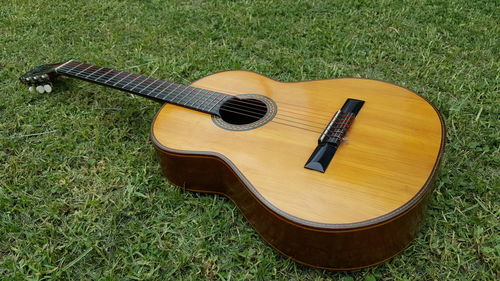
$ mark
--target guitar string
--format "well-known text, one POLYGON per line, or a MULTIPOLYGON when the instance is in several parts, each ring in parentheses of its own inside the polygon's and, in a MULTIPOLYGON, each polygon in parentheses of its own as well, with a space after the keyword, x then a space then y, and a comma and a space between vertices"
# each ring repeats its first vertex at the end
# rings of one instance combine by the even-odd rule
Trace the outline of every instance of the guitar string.
MULTIPOLYGON (((122 86, 118 86, 124 88, 128 84, 133 81, 141 81, 139 84, 149 79, 154 80, 147 86, 149 86, 158 82, 165 82, 162 80, 158 79, 136 74, 132 74, 135 76, 133 79, 129 80, 129 82, 122 86)), ((131 75, 128 73, 116 70, 114 71, 119 72, 109 79, 102 83, 107 83, 117 76, 121 76, 127 74, 127 75, 113 84, 113 86, 117 86, 125 78, 131 75)), ((213 94, 223 94, 222 93, 212 92, 212 94, 207 93, 199 92, 205 89, 203 89, 179 84, 169 82, 170 85, 165 88, 168 88, 174 85, 190 88, 196 89, 200 90, 196 94, 207 94, 212 96, 210 97, 215 97, 213 94)), ((102 69, 98 69, 90 73, 83 78, 89 78, 94 75, 98 75, 98 73, 102 69)), ((84 63, 80 63, 79 65, 73 67, 66 71, 72 72, 78 66, 84 63)), ((146 88, 138 87, 139 93, 143 94, 140 92, 146 88)), ((179 93, 174 90, 171 90, 170 93, 179 93)), ((79 73, 69 73, 76 75, 79 73)), ((101 67, 93 66, 99 68, 101 67)), ((96 78, 95 76, 91 78, 96 78)), ((144 95, 149 95, 148 93, 144 95)), ((134 88, 130 89, 131 90, 134 88)))
MULTIPOLYGON (((131 75, 136 76, 133 80, 140 78, 144 78, 143 82, 148 79, 152 79, 154 80, 151 84, 158 82, 167 82, 167 81, 162 80, 150 77, 143 76, 141 75, 124 72, 116 70, 91 65, 87 68, 98 68, 94 73, 90 73, 90 74, 86 76, 87 78, 95 74, 95 72, 104 70, 109 70, 118 72, 117 74, 107 81, 112 80, 116 76, 127 74, 127 76, 131 75)), ((305 116, 305 114, 297 113, 298 112, 283 109, 283 106, 280 106, 281 110, 291 113, 305 116)), ((303 110, 304 108, 309 109, 309 108, 301 106, 291 104, 279 101, 281 102, 278 103, 283 104, 290 105, 298 107, 303 110)), ((305 119, 301 119, 303 121, 311 122, 321 124, 325 124, 323 123, 317 122, 305 119)), ((85 63, 80 63, 76 66, 73 66, 69 71, 74 69, 85 63)), ((198 88, 190 86, 187 86, 180 84, 185 87, 189 87, 201 90, 205 90, 205 89, 198 88)), ((320 115, 323 117, 318 119, 329 120, 329 117, 320 115)), ((215 94, 224 94, 218 92, 210 91, 215 94)), ((248 103, 243 100, 239 100, 240 103, 248 103)), ((124 79, 121 79, 114 84, 116 85, 124 79)), ((260 107, 265 107, 265 105, 253 105, 260 107)), ((316 111, 314 114, 319 114, 321 113, 316 111)), ((177 83, 168 82, 173 85, 177 83)), ((65 67, 69 67, 67 64, 65 67)), ((298 119, 297 117, 291 117, 298 119)), ((70 62, 73 63, 78 63, 76 62, 70 62)))
MULTIPOLYGON (((221 109, 232 112, 233 113, 241 114, 245 116, 254 117, 252 118, 256 118, 259 116, 248 115, 252 113, 254 113, 253 112, 243 109, 237 109, 242 111, 236 111, 228 110, 228 108, 222 108, 225 106, 221 106, 221 109), (242 113, 240 112, 243 111, 248 113, 242 113)), ((275 118, 293 123, 299 124, 310 127, 315 128, 324 129, 324 127, 321 127, 298 122, 277 116, 275 116, 275 118)), ((232 108, 229 109, 234 109, 236 110, 236 108, 232 108)))
MULTIPOLYGON (((227 105, 225 110, 238 114, 258 119, 262 116, 255 116, 239 112, 226 109, 228 108, 227 105)), ((149 84, 145 87, 138 91, 141 91, 152 85, 158 81, 158 79, 150 78, 146 78, 139 83, 141 84, 148 79, 153 79, 154 82, 149 84)), ((93 72, 88 74, 84 77, 79 77, 82 78, 88 78, 93 74, 98 71, 102 69, 104 69, 100 67, 98 67, 99 69, 93 72)), ((322 129, 322 127, 313 126, 311 125, 298 122, 296 122, 295 123, 311 127, 322 129)), ((114 86, 118 85, 118 83, 126 78, 131 75, 130 73, 115 83, 114 86)), ((278 118, 285 121, 292 122, 294 122, 294 121, 286 119, 287 118, 278 118)), ((163 83, 158 84, 158 85, 155 89, 167 82, 163 81, 163 83)), ((337 132, 338 131, 334 130, 330 135, 337 133, 337 132)), ((83 70, 75 74, 72 75, 76 75, 75 76, 83 72, 83 70)), ((289 125, 279 122, 275 122, 277 123, 285 125, 289 125)), ((114 75, 113 77, 118 76, 122 72, 119 72, 118 75, 114 75)), ((142 76, 137 76, 137 78, 145 78, 142 76)), ((105 81, 107 82, 113 79, 111 78, 107 80, 105 81)), ((241 110, 240 108, 230 108, 232 109, 236 109, 241 110)), ((88 67, 84 69, 88 69, 92 67, 88 67)), ((250 111, 247 110, 242 110, 248 112, 250 111)), ((136 87, 137 85, 132 88, 132 89, 136 87)), ((301 127, 298 127, 294 126, 294 127, 299 128, 301 127)), ((111 71, 107 71, 106 73, 107 73, 111 71)), ((127 84, 131 82, 130 80, 127 84)), ((125 85, 120 87, 124 87, 126 84, 125 85)), ((304 129, 306 128, 302 128, 300 129, 304 129)), ((70 72, 70 70, 67 71, 70 72)), ((319 133, 321 132, 316 132, 319 133)))
MULTIPOLYGON (((320 134, 323 133, 317 131, 288 124, 280 122, 274 121, 273 122, 275 123, 289 126, 309 131, 320 134)), ((234 113, 254 118, 258 119, 262 116, 256 116, 236 111, 228 110, 227 108, 224 110, 234 113)), ((69 70, 65 70, 68 74, 76 76, 78 78, 82 78, 88 79, 93 73, 88 74, 84 77, 79 77, 75 75, 77 75, 84 71, 81 71, 76 74, 70 73, 68 72, 72 72, 69 70)), ((293 122, 297 124, 313 127, 316 128, 323 129, 323 127, 312 126, 312 125, 302 123, 298 122, 293 122)), ((294 121, 290 120, 284 118, 274 117, 276 118, 284 120, 285 121, 292 122, 294 121)), ((158 84, 158 85, 155 89, 164 84, 170 82, 163 81, 163 83, 158 84)), ((330 136, 338 132, 334 129, 332 133, 326 135, 330 136)), ((124 78, 122 78, 113 85, 119 85, 117 84, 121 81, 125 79, 124 78)), ((155 83, 150 83, 149 85, 142 89, 145 89, 155 83)), ((147 78, 143 80, 142 79, 141 83, 147 80, 149 78, 147 78)), ((151 78, 152 79, 156 82, 159 79, 151 78)), ((229 107, 229 108, 242 110, 239 108, 234 108, 229 107)), ((111 78, 107 80, 105 81, 107 82, 113 79, 111 78)), ((138 78, 145 78, 142 76, 138 76, 138 78)), ((127 74, 126 77, 131 75, 132 74, 127 74)), ((338 127, 337 123, 334 128, 338 127)), ((250 112, 247 110, 243 110, 243 111, 250 112)), ((110 71, 105 72, 109 74, 110 71)), ((115 75, 112 77, 116 76, 120 76, 118 75, 115 75)), ((86 67, 89 68, 91 67, 86 67)), ((130 83, 131 81, 128 82, 130 83)))
MULTIPOLYGON (((144 87, 137 86, 137 88, 140 92, 150 86, 156 84, 160 82, 157 87, 153 88, 155 89, 164 84, 169 83, 175 85, 175 83, 167 82, 159 79, 142 76, 140 75, 132 74, 132 75, 138 76, 127 83, 127 84, 118 87, 124 88, 124 86, 128 84, 134 80, 141 81, 145 81, 148 79, 153 79, 153 82, 144 87), (142 78, 144 80, 138 80, 142 78)), ((261 105, 252 103, 242 100, 233 100, 234 104, 244 107, 250 110, 254 110, 255 107, 260 108, 260 110, 267 111, 267 107, 265 105, 261 105)), ((295 119, 302 121, 323 125, 326 123, 305 119, 304 119, 286 114, 281 113, 278 115, 282 116, 295 119)), ((127 81, 127 79, 122 78, 112 85, 118 86, 121 81, 127 81)), ((186 86, 181 84, 182 86, 192 88, 191 93, 195 89, 202 90, 206 90, 204 89, 188 86, 186 86)), ((92 73, 84 77, 87 78, 97 78, 91 76, 97 75, 92 73)), ((281 107, 279 108, 283 111, 288 112, 295 114, 301 114, 294 112, 285 110, 281 107)), ((170 93, 178 93, 180 90, 175 90, 170 93)), ((194 92, 200 94, 205 94, 202 92, 194 92)), ((213 92, 213 93, 222 94, 222 93, 213 92)), ((127 77, 131 75, 131 74, 127 74, 127 77)), ((212 94, 207 93, 208 96, 212 94)), ((193 100, 192 98, 187 101, 193 100)), ((116 75, 120 77, 120 74, 116 75)), ((228 108, 227 104, 225 108, 228 108)), ((125 72, 121 74, 126 74, 125 72)), ((144 94, 151 96, 149 94, 144 94)), ((109 79, 108 81, 113 80, 109 79)), ((231 106, 232 108, 235 106, 231 106)), ((288 120, 292 122, 294 121, 288 120)), ((149 92, 152 93, 153 91, 149 92)), ((182 101, 183 99, 179 100, 182 101)))
MULTIPOLYGON (((128 76, 133 75, 138 76, 134 79, 141 78, 145 78, 139 83, 141 84, 145 81, 149 79, 153 79, 153 82, 149 84, 138 92, 143 90, 152 85, 158 81, 162 81, 155 89, 164 84, 168 82, 153 78, 117 71, 118 73, 111 78, 105 81, 107 82, 111 80, 116 76, 118 76, 121 74, 128 74, 113 85, 114 86, 118 85, 118 83, 128 76)), ((70 73, 68 74, 73 75, 79 78, 88 78, 97 72, 105 68, 94 66, 90 66, 75 74, 70 73), (96 67, 100 69, 88 74, 84 77, 78 77, 77 75, 81 73, 85 70, 92 67, 96 67)), ((316 128, 323 129, 323 127, 312 126, 312 125, 302 123, 293 121, 288 119, 275 117, 276 118, 284 120, 290 122, 316 128)), ((247 114, 240 112, 229 110, 227 108, 224 110, 234 113, 254 118, 258 119, 262 116, 256 116, 247 114)), ((310 131, 317 133, 323 133, 321 132, 317 132, 313 130, 309 130, 305 128, 294 126, 287 124, 279 122, 273 121, 276 123, 284 125, 288 125, 293 127, 310 131)), ((338 130, 332 130, 334 131, 326 136, 331 136, 336 133, 340 133, 338 130)), ((73 68, 65 71, 72 72, 73 68)), ((123 87, 131 82, 132 80, 126 84, 119 87, 123 87)), ((194 89, 190 90, 192 91, 199 88, 190 87, 194 89)), ((230 109, 237 109, 242 110, 234 107, 230 109)), ((105 74, 110 72, 113 70, 109 70, 105 74)), ((289 117, 294 118, 296 117, 290 116, 286 116, 289 117)), ((131 89, 132 91, 137 85, 131 89)), ((175 84, 174 82, 169 84, 175 84)), ((246 112, 250 112, 247 109, 246 112)), ((338 125, 334 126, 338 128, 338 125)))
MULTIPOLYGON (((158 82, 163 82, 163 80, 158 79, 135 74, 132 74, 115 70, 119 73, 115 75, 112 78, 108 79, 105 83, 111 80, 115 77, 127 74, 125 77, 117 81, 114 85, 118 85, 122 80, 127 80, 123 79, 131 75, 137 76, 132 80, 137 80, 142 77, 145 81, 151 79, 154 81, 146 86, 147 87, 158 82)), ((91 65, 91 66, 86 68, 91 68, 93 67, 98 69, 84 77, 88 78, 99 73, 97 72, 108 69, 100 67, 91 65)), ((324 125, 324 122, 318 122, 306 119, 302 119, 297 117, 292 116, 288 116, 288 117, 296 119, 303 121, 324 125)), ((284 106, 280 106, 281 110, 291 113, 301 115, 305 115, 292 111, 286 110, 282 108, 284 106)), ((261 107, 267 109, 266 105, 258 105, 250 104, 253 106, 261 107)), ((76 66, 74 66, 67 71, 71 71, 83 63, 80 63, 76 66)), ((238 100, 238 103, 244 103, 249 104, 242 100, 238 100)), ((212 93, 221 94, 221 93, 211 91, 212 93)), ((328 120, 325 116, 325 119, 320 118, 318 119, 328 120)), ((192 86, 186 86, 182 85, 185 87, 190 87, 192 86)), ((201 90, 205 89, 195 88, 201 90)), ((287 115, 282 113, 281 113, 281 115, 287 115)), ((141 91, 146 88, 142 88, 141 91)), ((168 82, 171 84, 176 84, 172 83, 168 82)))
MULTIPOLYGON (((223 104, 222 104, 220 108, 226 110, 230 109, 239 110, 247 113, 244 115, 248 116, 256 112, 250 110, 254 108, 243 105, 239 103, 235 103, 236 106, 231 106, 233 107, 223 104), (239 108, 242 107, 244 108, 239 108)), ((324 129, 324 127, 321 127, 303 123, 291 120, 285 119, 288 118, 294 118, 303 121, 303 120, 293 116, 283 115, 283 114, 274 118, 280 119, 291 122, 293 122, 307 126, 315 128, 324 129), (287 118, 279 117, 283 116, 287 118)), ((308 122, 317 123, 323 125, 325 124, 323 123, 311 121, 310 121, 308 122)), ((255 119, 259 116, 254 116, 255 119)), ((233 111, 229 111, 235 113, 237 113, 233 111)), ((264 114, 266 113, 264 112, 260 112, 264 114)))
MULTIPOLYGON (((248 102, 243 104, 240 102, 236 101, 234 104, 234 106, 239 106, 244 108, 244 111, 251 113, 253 113, 251 110, 255 109, 245 104, 249 104, 254 105, 248 102)), ((323 122, 319 122, 310 120, 302 119, 301 118, 290 115, 280 114, 282 116, 286 116, 284 117, 296 119, 301 121, 305 121, 322 125, 326 124, 323 122)), ((262 110, 264 111, 268 108, 264 106, 262 110)), ((302 114, 298 113, 293 112, 293 113, 301 115, 302 114)), ((225 106, 225 104, 224 104, 220 106, 222 107, 221 108, 225 106)), ((228 103, 233 101, 229 99, 228 103)))
MULTIPOLYGON (((347 125, 349 121, 346 121, 347 117, 346 118, 342 117, 344 119, 339 119, 335 120, 338 121, 332 125, 334 126, 330 129, 331 132, 326 134, 325 136, 330 137, 328 138, 333 137, 340 138, 340 135, 343 134, 342 132, 347 125)), ((233 111, 225 109, 228 111, 234 113, 240 114, 242 115, 257 118, 254 116, 243 113, 233 111)), ((324 129, 323 127, 312 126, 310 125, 298 122, 294 122, 294 123, 308 126, 325 130, 324 129)), ((294 127, 310 131, 321 134, 324 132, 322 131, 318 132, 313 130, 310 130, 305 128, 293 126, 294 127)), ((271 121, 280 124, 287 125, 289 124, 286 124, 274 121, 271 121)), ((286 119, 275 117, 276 118, 288 121, 291 121, 286 119)))
MULTIPOLYGON (((291 120, 285 118, 291 118, 311 123, 315 123, 319 124, 323 126, 326 125, 322 122, 318 122, 310 120, 302 119, 297 117, 284 114, 280 114, 280 116, 274 117, 286 121, 299 124, 310 127, 322 129, 324 128, 291 120)), ((239 108, 238 107, 225 105, 224 104, 220 107, 228 111, 228 109, 241 110, 247 112, 247 114, 235 111, 230 111, 230 112, 258 119, 263 116, 257 115, 259 116, 249 115, 256 112, 239 108)), ((159 81, 163 81, 156 88, 167 82, 158 79, 152 78, 145 78, 144 76, 136 75, 137 77, 134 79, 140 78, 144 78, 141 83, 149 79, 153 79, 153 82, 142 88, 138 87, 137 88, 140 92, 150 86, 158 82, 159 81)), ((125 77, 135 74, 125 73, 121 73, 126 76, 122 78, 112 85, 118 87, 125 88, 123 87, 131 82, 131 81, 122 86, 117 85, 122 81, 126 81, 125 77)), ((240 100, 232 100, 236 104, 245 108, 254 110, 246 104, 255 105, 248 102, 240 102, 240 100)), ((87 79, 92 78, 94 79, 97 77, 92 77, 94 75, 98 75, 97 71, 103 70, 99 66, 99 69, 80 78, 87 79)), ((74 73, 73 69, 64 69, 62 70, 68 72, 68 74, 77 76, 84 71, 79 71, 78 73, 74 73)), ((113 77, 105 81, 104 83, 111 81, 115 77, 121 74, 116 75, 116 73, 113 77)), ((175 93, 180 93, 177 91, 172 91, 175 93)), ((267 107, 262 107, 266 110, 267 110, 267 107)), ((99 78, 103 75, 101 75, 96 78, 99 78)), ((109 73, 110 71, 105 72, 109 73)), ((87 69, 91 67, 87 67, 87 69)))
MULTIPOLYGON (((171 84, 166 87, 163 90, 167 89, 173 86, 178 86, 174 88, 185 87, 181 90, 173 89, 169 90, 168 94, 161 95, 165 98, 172 94, 176 94, 174 98, 170 101, 175 103, 174 99, 181 93, 185 91, 186 89, 190 89, 192 98, 197 95, 209 96, 211 98, 223 97, 220 95, 231 96, 224 94, 215 92, 209 93, 208 90, 183 85, 164 81, 156 78, 146 77, 141 75, 131 74, 137 76, 129 81, 129 82, 123 85, 118 85, 123 80, 128 81, 123 78, 111 85, 107 85, 109 86, 121 88, 128 90, 132 90, 137 87, 137 91, 141 94, 151 97, 156 98, 160 97, 157 95, 151 95, 152 91, 143 94, 142 91, 154 84, 160 82, 157 87, 163 84, 167 83, 171 84), (140 81, 139 85, 140 84, 149 79, 154 80, 144 87, 140 87, 137 85, 130 89, 124 87, 133 81, 140 81), (207 93, 202 92, 207 90, 207 93)), ((97 70, 89 74, 84 77, 79 77, 71 69, 64 71, 68 71, 68 74, 74 75, 78 78, 89 79, 91 78, 98 82, 100 82, 96 80, 102 76, 93 77, 91 76, 98 75, 97 70)), ((130 74, 123 72, 119 72, 109 79, 101 83, 105 84, 110 81, 115 77, 127 74, 126 76, 130 76, 130 74)), ((189 96, 185 96, 178 101, 181 105, 183 100, 184 99, 189 96)), ((262 106, 262 107, 266 108, 268 107, 262 106)), ((217 101, 219 102, 223 100, 217 101)))
MULTIPOLYGON (((151 86, 158 82, 161 82, 154 89, 166 83, 170 84, 167 88, 177 83, 172 83, 158 79, 130 73, 123 72, 116 70, 90 65, 83 69, 75 73, 70 73, 77 70, 74 68, 77 68, 84 63, 80 63, 76 66, 73 66, 68 69, 62 71, 71 72, 67 74, 76 76, 77 78, 88 79, 91 81, 93 81, 89 78, 93 75, 99 74, 99 71, 106 70, 108 71, 102 75, 95 77, 91 78, 94 79, 99 78, 113 71, 118 72, 114 76, 102 83, 106 83, 110 81, 115 77, 124 75, 126 75, 112 85, 114 86, 123 88, 131 82, 136 80, 141 82, 130 89, 131 90, 137 87, 141 84, 149 79, 154 80, 142 88, 138 90, 141 95, 141 91, 151 86), (127 83, 122 86, 117 85, 122 81, 126 81, 126 78, 132 75, 137 77, 131 80, 127 83), (91 68, 97 68, 96 70, 90 73, 83 77, 79 77, 80 74, 91 68), (142 82, 138 78, 143 78, 142 82)), ((259 119, 263 116, 256 116, 236 111, 229 110, 228 108, 238 110, 242 110, 246 112, 255 113, 244 109, 233 107, 226 106, 224 110, 234 113, 250 117, 257 119, 259 119)), ((276 116, 275 118, 294 123, 315 128, 324 129, 324 128, 294 121, 285 118, 281 118, 276 116)), ((191 91, 192 93, 195 89, 204 90, 199 88, 177 84, 177 89, 180 85, 185 87, 185 89, 181 91, 177 91, 177 94, 174 98, 187 89, 192 88, 191 91)), ((282 114, 280 115, 290 118, 294 118, 303 121, 316 123, 324 125, 324 123, 315 122, 310 120, 301 119, 293 116, 289 116, 282 114)), ((308 129, 274 121, 276 123, 284 125, 288 125, 293 127, 310 131, 317 133, 323 133, 312 130, 308 130, 308 129)), ((334 135, 335 133, 340 134, 340 131, 334 130, 331 134, 327 134, 330 136, 334 135)), ((233 100, 241 106, 241 100, 233 100)), ((253 106, 258 106, 247 102, 243 102, 243 104, 250 104, 253 106)), ((206 94, 212 97, 217 97, 208 93, 206 94)), ((152 91, 147 94, 143 94, 150 96, 152 91)), ((221 94, 223 93, 212 92, 215 94, 221 94)), ((178 101, 180 102, 185 98, 182 98, 178 101)), ((68 65, 64 65, 64 67, 69 67, 68 65)), ((176 93, 175 89, 174 91, 170 92, 176 93)), ((192 97, 188 102, 194 98, 192 97)), ((340 124, 344 126, 344 123, 340 124)), ((200 94, 204 94, 203 92, 200 94)))

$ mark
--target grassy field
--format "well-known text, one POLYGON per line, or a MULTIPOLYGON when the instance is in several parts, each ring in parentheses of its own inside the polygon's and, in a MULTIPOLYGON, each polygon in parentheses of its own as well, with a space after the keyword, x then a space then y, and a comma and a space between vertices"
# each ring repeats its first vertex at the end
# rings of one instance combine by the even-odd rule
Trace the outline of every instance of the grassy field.
POLYGON ((2 1, 0 12, 0 280, 392 280, 498 280, 500 275, 499 176, 499 37, 500 7, 493 1, 166 1, 17 1, 2 1), (21 74, 37 65, 72 59, 186 83, 214 72, 231 69, 248 69, 285 81, 294 81, 343 77, 364 77, 386 80, 409 88, 423 95, 439 108, 445 119, 448 131, 446 151, 423 229, 408 249, 386 264, 364 270, 337 273, 307 268, 280 256, 261 240, 230 201, 222 197, 183 192, 169 185, 162 176, 149 137, 150 121, 160 106, 156 103, 106 88, 72 80, 66 81, 50 94, 29 93, 17 80, 21 74))

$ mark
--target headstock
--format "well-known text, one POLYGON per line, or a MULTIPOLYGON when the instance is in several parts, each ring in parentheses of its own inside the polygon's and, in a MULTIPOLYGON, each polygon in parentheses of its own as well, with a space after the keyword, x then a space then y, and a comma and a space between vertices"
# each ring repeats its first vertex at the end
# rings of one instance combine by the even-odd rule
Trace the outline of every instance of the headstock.
POLYGON ((21 82, 26 85, 29 86, 29 90, 32 91, 35 89, 40 93, 46 93, 44 92, 50 93, 52 90, 52 81, 59 75, 56 71, 57 67, 64 63, 58 63, 56 64, 48 64, 37 67, 21 76, 20 79, 21 82))

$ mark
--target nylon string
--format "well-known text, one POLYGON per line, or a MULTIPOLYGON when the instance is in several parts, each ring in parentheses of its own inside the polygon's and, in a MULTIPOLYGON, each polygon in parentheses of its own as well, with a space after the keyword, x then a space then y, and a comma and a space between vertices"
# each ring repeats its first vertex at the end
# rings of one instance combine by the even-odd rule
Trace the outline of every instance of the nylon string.
MULTIPOLYGON (((217 101, 217 94, 221 96, 226 94, 210 91, 203 89, 165 81, 158 79, 111 69, 101 74, 100 71, 106 68, 90 65, 86 67, 80 67, 84 63, 79 63, 75 66, 68 65, 75 62, 71 62, 61 67, 61 70, 77 77, 96 81, 114 71, 118 73, 101 83, 106 84, 116 77, 122 77, 119 80, 109 85, 115 87, 123 88, 130 91, 134 90, 141 94, 156 98, 162 95, 164 99, 175 93, 173 100, 189 88, 189 93, 192 97, 188 99, 186 105, 195 98, 195 94, 209 96, 202 103, 202 105, 211 98, 216 98, 212 101, 217 101), (165 84, 170 84, 163 88, 158 94, 152 95, 156 89, 165 84), (134 81, 141 81, 130 89, 124 88, 134 81), (158 84, 148 93, 141 93, 154 84, 158 84), (175 86, 174 90, 169 90, 167 95, 161 93, 166 90, 171 86, 175 86), (97 69, 87 75, 83 72, 96 67, 97 69), (152 80, 144 86, 140 87, 146 80, 152 80), (123 85, 118 85, 123 81, 129 81, 123 85), (185 88, 181 90, 177 89, 182 86, 185 88), (130 76, 136 76, 132 79, 129 79, 130 76)), ((324 131, 317 131, 313 128, 324 129, 329 123, 320 122, 304 119, 281 113, 273 118, 290 123, 285 123, 272 120, 270 121, 278 124, 285 125, 321 134, 324 131), (310 123, 319 124, 323 126, 318 126, 292 120, 289 118, 310 123), (294 126, 295 124, 310 127, 308 128, 294 126)), ((260 107, 262 111, 267 110, 265 105, 254 104, 241 99, 231 100, 231 103, 239 106, 231 106, 224 104, 219 108, 233 113, 257 119, 261 119, 262 115, 253 115, 255 109, 260 107)), ((344 118, 338 126, 348 125, 351 118, 344 118)), ((291 111, 282 109, 284 103, 280 102, 280 110, 290 113, 301 115, 306 115, 291 111)), ((335 127, 331 133, 326 136, 333 136, 340 133, 335 127)), ((298 107, 303 110, 305 108, 292 104, 288 104, 294 106, 298 107)), ((222 100, 215 102, 215 104, 210 110, 222 100)), ((178 103, 185 99, 183 96, 178 103)))

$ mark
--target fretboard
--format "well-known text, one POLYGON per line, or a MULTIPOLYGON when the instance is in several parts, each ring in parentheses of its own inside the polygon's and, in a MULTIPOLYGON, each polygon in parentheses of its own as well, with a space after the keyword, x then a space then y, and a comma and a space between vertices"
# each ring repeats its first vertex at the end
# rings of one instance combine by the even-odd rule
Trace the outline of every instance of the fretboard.
POLYGON ((231 97, 230 95, 175 83, 165 81, 158 79, 116 70, 74 61, 70 61, 57 68, 55 72, 68 76, 110 87, 163 102, 171 103, 204 112, 217 115, 219 114, 219 107, 223 102, 231 97))

